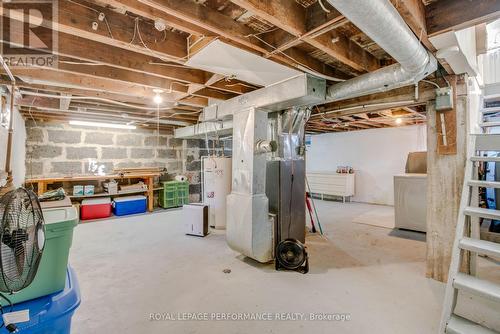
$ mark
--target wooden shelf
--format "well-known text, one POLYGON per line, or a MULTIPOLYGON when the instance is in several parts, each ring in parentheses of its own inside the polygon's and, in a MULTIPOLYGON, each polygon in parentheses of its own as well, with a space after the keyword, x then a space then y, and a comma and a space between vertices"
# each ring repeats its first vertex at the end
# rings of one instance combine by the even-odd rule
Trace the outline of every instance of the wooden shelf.
POLYGON ((160 173, 147 173, 141 174, 132 173, 128 174, 122 174, 98 175, 73 176, 69 177, 40 178, 29 179, 25 182, 29 184, 32 183, 46 182, 44 183, 67 182, 78 182, 82 181, 103 180, 114 179, 118 180, 127 179, 142 179, 147 178, 156 177, 160 175, 160 173))
POLYGON ((147 197, 148 211, 153 212, 154 193, 155 189, 154 184, 154 178, 159 177, 161 173, 159 172, 152 172, 142 173, 136 172, 138 173, 114 174, 101 176, 89 175, 65 177, 27 179, 25 184, 37 184, 37 192, 39 196, 46 192, 49 185, 58 182, 69 182, 74 184, 76 182, 81 183, 85 181, 100 181, 112 179, 118 180, 137 179, 142 180, 147 187, 147 189, 138 190, 122 191, 116 194, 100 193, 92 195, 74 196, 68 196, 73 200, 89 198, 108 197, 113 197, 130 194, 145 194, 147 197))
POLYGON ((106 197, 113 197, 123 195, 133 194, 146 193, 149 191, 147 190, 135 190, 131 191, 123 191, 116 193, 118 194, 100 193, 92 195, 84 195, 80 196, 70 195, 69 198, 72 199, 83 199, 87 198, 106 197))

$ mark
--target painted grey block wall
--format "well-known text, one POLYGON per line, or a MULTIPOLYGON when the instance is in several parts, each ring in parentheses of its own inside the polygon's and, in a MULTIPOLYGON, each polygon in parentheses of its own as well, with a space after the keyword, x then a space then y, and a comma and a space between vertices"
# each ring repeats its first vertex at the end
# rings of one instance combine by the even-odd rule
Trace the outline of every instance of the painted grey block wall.
MULTIPOLYGON (((27 138, 26 143, 26 178, 80 175, 89 175, 93 174, 89 169, 90 160, 105 167, 105 173, 111 173, 115 168, 138 167, 156 167, 167 168, 168 173, 173 176, 181 174, 188 177, 190 184, 191 201, 196 202, 200 200, 201 179, 200 174, 201 162, 200 157, 206 154, 206 142, 201 140, 181 140, 174 138, 172 134, 160 133, 159 138, 154 130, 149 131, 145 129, 129 130, 72 126, 66 123, 44 122, 39 122, 35 125, 32 121, 26 121, 27 138)), ((222 150, 217 147, 216 151, 220 154, 222 150)), ((211 148, 215 143, 210 143, 211 148)))

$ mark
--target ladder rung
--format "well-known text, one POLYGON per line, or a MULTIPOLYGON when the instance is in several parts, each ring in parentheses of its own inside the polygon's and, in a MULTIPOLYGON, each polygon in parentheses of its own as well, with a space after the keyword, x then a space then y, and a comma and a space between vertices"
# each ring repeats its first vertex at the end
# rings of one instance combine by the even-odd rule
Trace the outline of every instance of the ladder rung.
POLYGON ((489 151, 487 150, 494 151, 500 151, 500 134, 475 134, 476 138, 476 150, 489 151))
POLYGON ((482 240, 474 239, 465 237, 460 240, 459 247, 462 249, 481 254, 496 257, 500 257, 500 244, 498 243, 482 240))
POLYGON ((472 158, 471 156, 471 161, 482 162, 500 162, 500 157, 486 156, 473 156, 472 158))
POLYGON ((500 107, 490 107, 488 108, 484 108, 480 111, 484 114, 485 113, 500 112, 500 107))
POLYGON ((494 301, 495 302, 500 302, 500 286, 492 282, 484 280, 462 273, 458 273, 453 282, 454 288, 471 293, 471 294, 494 301))
POLYGON ((500 122, 496 121, 493 121, 489 122, 483 122, 479 123, 479 126, 484 128, 485 127, 495 127, 500 126, 500 122))
POLYGON ((499 334, 494 331, 482 326, 478 324, 456 315, 452 315, 447 325, 446 334, 499 334))
POLYGON ((466 183, 470 186, 478 187, 493 188, 500 188, 500 182, 492 181, 491 181, 472 180, 471 180, 466 183))
POLYGON ((466 207, 464 211, 464 214, 470 216, 480 217, 484 218, 495 219, 500 220, 500 211, 492 209, 487 209, 475 207, 466 207))
POLYGON ((490 95, 484 95, 483 97, 483 101, 488 102, 497 101, 495 100, 500 100, 500 94, 492 94, 490 95))

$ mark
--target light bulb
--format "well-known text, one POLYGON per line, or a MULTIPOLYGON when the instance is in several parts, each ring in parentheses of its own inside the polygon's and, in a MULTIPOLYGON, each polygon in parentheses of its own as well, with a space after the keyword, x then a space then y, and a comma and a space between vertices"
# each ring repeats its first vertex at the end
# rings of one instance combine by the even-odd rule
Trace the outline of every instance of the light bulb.
POLYGON ((153 99, 156 104, 161 104, 163 100, 162 97, 158 94, 156 94, 153 99))

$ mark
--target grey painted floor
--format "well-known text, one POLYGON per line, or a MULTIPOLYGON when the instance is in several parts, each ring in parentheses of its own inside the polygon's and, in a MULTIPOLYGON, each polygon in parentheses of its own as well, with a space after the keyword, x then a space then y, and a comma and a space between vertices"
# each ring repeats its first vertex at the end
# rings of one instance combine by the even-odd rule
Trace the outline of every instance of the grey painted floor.
POLYGON ((388 229, 367 225, 352 223, 353 218, 374 209, 370 204, 324 202, 316 201, 326 237, 309 235, 307 240, 311 270, 307 275, 290 272, 275 272, 272 265, 262 265, 241 257, 226 246, 223 233, 217 232, 205 238, 188 237, 183 234, 181 214, 178 210, 79 225, 76 229, 70 260, 79 278, 83 302, 73 318, 73 333, 306 333, 390 333, 421 334, 436 333, 444 291, 444 285, 425 278, 425 244, 423 234, 394 232, 388 229), (287 321, 182 321, 177 318, 180 312, 233 313, 252 313, 257 314, 287 312, 302 313, 307 320, 287 321), (350 321, 319 321, 308 319, 311 313, 349 313, 350 321), (150 312, 167 313, 178 320, 150 321, 150 312), (232 269, 230 274, 223 273, 223 269, 232 269))

